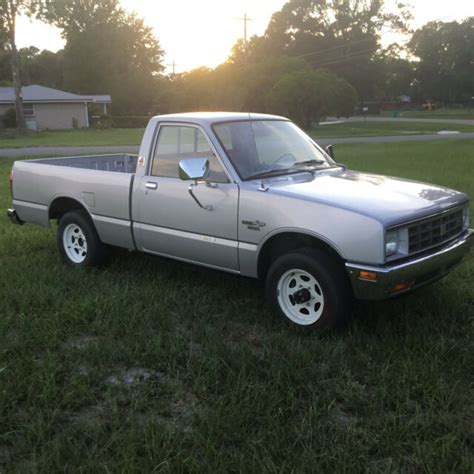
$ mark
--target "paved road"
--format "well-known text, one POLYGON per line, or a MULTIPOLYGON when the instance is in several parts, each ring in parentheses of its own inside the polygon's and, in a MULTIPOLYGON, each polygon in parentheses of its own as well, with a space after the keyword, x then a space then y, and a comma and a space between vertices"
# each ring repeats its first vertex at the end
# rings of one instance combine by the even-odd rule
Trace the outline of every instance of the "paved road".
POLYGON ((406 122, 431 123, 471 125, 474 125, 474 119, 450 119, 422 118, 409 118, 399 117, 395 118, 387 117, 377 117, 369 116, 365 118, 361 116, 355 116, 357 117, 342 118, 328 117, 324 123, 323 121, 320 125, 336 123, 351 122, 364 122, 365 120, 368 122, 406 122))
POLYGON ((333 144, 340 143, 377 143, 396 142, 419 141, 429 141, 438 140, 474 138, 474 132, 469 132, 467 133, 451 134, 443 135, 435 134, 413 135, 389 136, 363 137, 331 138, 316 140, 319 144, 324 145, 331 143, 333 144))
MULTIPOLYGON (((87 147, 33 147, 9 149, 0 149, 0 157, 40 156, 82 155, 95 154, 124 153, 138 154, 139 146, 89 146, 87 147)), ((384 136, 370 137, 357 137, 317 139, 317 142, 322 145, 342 143, 378 143, 395 142, 418 141, 444 140, 451 139, 474 138, 474 132, 469 132, 450 135, 427 134, 421 135, 384 136)))

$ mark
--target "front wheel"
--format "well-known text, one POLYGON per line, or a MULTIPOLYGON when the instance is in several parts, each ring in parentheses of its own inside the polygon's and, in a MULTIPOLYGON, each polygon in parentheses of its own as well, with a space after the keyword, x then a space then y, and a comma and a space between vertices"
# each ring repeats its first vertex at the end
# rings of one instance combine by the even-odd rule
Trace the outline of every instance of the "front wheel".
POLYGON ((107 255, 107 247, 101 241, 94 226, 89 217, 84 211, 72 211, 67 213, 60 219, 57 232, 57 243, 62 259, 66 263, 76 267, 88 267, 97 265, 103 262, 107 255))
POLYGON ((266 295, 275 311, 297 326, 309 329, 318 330, 330 329, 344 325, 350 319, 352 306, 352 295, 349 282, 344 270, 336 260, 322 251, 314 249, 303 249, 279 257, 271 266, 266 279, 266 295))

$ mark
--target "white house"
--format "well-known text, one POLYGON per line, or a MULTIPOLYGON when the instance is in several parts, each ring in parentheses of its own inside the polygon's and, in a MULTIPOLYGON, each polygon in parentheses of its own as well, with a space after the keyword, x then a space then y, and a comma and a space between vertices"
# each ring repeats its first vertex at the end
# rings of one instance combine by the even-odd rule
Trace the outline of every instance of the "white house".
MULTIPOLYGON (((51 88, 38 85, 30 85, 22 88, 22 93, 25 117, 27 123, 27 127, 34 130, 49 129, 67 129, 76 126, 81 127, 89 127, 88 110, 88 104, 101 104, 103 109, 103 113, 107 113, 107 104, 112 103, 110 95, 79 95, 51 88)), ((14 108, 15 96, 13 87, 0 87, 0 124, 2 117, 8 109, 14 108)))

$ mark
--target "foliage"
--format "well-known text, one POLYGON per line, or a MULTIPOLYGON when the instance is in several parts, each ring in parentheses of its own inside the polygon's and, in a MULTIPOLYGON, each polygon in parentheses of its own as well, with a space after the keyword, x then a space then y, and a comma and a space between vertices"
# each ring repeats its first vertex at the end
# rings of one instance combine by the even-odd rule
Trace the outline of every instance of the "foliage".
POLYGON ((402 95, 413 96, 413 82, 415 75, 414 69, 415 67, 414 62, 403 57, 405 50, 399 44, 395 43, 378 52, 374 58, 373 62, 374 68, 374 92, 376 96, 383 97, 396 98, 402 95))
POLYGON ((470 17, 460 23, 454 21, 446 23, 438 22, 431 22, 415 32, 409 44, 410 51, 420 60, 416 65, 416 78, 420 92, 424 99, 434 99, 447 103, 464 102, 471 99, 474 91, 473 87, 474 67, 474 17, 470 17))
POLYGON ((283 75, 274 85, 266 96, 267 106, 268 111, 289 117, 306 129, 318 123, 322 117, 331 113, 338 115, 350 115, 356 103, 356 92, 347 82, 324 70, 313 71, 309 70, 301 70, 283 75))
MULTIPOLYGON (((431 23, 414 33, 408 48, 395 44, 382 50, 380 39, 383 28, 405 33, 410 15, 406 7, 399 3, 395 12, 387 12, 383 0, 289 0, 271 19, 264 35, 252 38, 246 48, 241 39, 234 46, 228 61, 213 69, 203 67, 180 74, 162 75, 163 50, 143 20, 126 12, 117 0, 72 0, 33 2, 22 1, 18 4, 26 11, 61 28, 66 44, 65 48, 57 53, 41 51, 34 47, 24 48, 18 52, 21 75, 25 83, 35 83, 83 94, 111 94, 113 101, 110 111, 114 116, 140 117, 171 112, 226 109, 237 111, 273 112, 282 110, 304 122, 309 110, 313 110, 312 120, 328 113, 340 116, 351 115, 357 96, 363 100, 379 97, 394 99, 406 94, 420 104, 427 98, 446 103, 457 102, 467 104, 472 96, 472 83, 474 55, 473 18, 460 23, 431 23), (303 104, 307 111, 289 111, 296 108, 283 93, 284 89, 292 93, 294 100, 303 104), (315 92, 314 79, 327 93, 322 99, 319 92, 309 98, 309 90, 315 92), (299 83, 305 93, 306 100, 296 94, 299 83), (330 86, 322 78, 332 73, 330 86), (313 81, 306 78, 314 72, 313 81)), ((9 49, 2 48, 2 27, 0 14, 0 82, 6 83, 12 79, 9 49)), ((142 126, 141 119, 117 118, 121 126, 142 126)))
POLYGON ((4 128, 16 128, 17 126, 16 112, 14 108, 8 108, 1 118, 2 123, 4 128))
POLYGON ((138 129, 145 128, 151 116, 148 115, 144 116, 111 116, 111 123, 114 128, 127 128, 138 129))
POLYGON ((62 30, 67 43, 62 54, 63 88, 81 94, 110 94, 113 98, 113 111, 120 114, 133 113, 154 112, 155 106, 152 99, 156 85, 156 77, 163 69, 162 62, 163 52, 151 29, 144 24, 143 20, 132 14, 126 13, 120 6, 118 0, 68 0, 60 2, 47 3, 37 11, 39 17, 52 22, 62 30))
POLYGON ((23 105, 21 94, 22 80, 21 82, 19 57, 16 44, 16 21, 18 15, 29 12, 32 4, 27 0, 0 0, 0 45, 2 49, 7 51, 10 58, 11 74, 11 79, 14 87, 15 95, 15 107, 17 127, 22 130, 26 128, 23 105))
POLYGON ((357 98, 356 90, 344 80, 327 71, 319 70, 315 71, 302 59, 286 57, 280 57, 257 63, 240 64, 226 63, 213 70, 206 68, 200 68, 174 77, 163 83, 164 94, 169 102, 163 105, 161 112, 176 111, 225 110, 278 113, 294 118, 304 126, 308 126, 325 114, 347 115, 352 112, 357 98))
POLYGON ((407 21, 410 17, 408 10, 401 2, 397 6, 398 10, 397 14, 385 12, 383 0, 289 0, 281 9, 273 15, 264 36, 252 38, 246 50, 241 42, 235 45, 230 58, 231 62, 240 63, 247 61, 256 62, 266 58, 284 55, 302 57, 315 68, 326 68, 344 78, 353 85, 362 97, 369 97, 373 95, 374 87, 374 66, 372 59, 380 47, 380 38, 382 27, 388 27, 399 32, 407 32, 407 21))
POLYGON ((101 114, 97 115, 94 115, 90 117, 89 121, 91 126, 96 129, 103 130, 110 129, 112 126, 112 118, 110 115, 106 114, 101 114))

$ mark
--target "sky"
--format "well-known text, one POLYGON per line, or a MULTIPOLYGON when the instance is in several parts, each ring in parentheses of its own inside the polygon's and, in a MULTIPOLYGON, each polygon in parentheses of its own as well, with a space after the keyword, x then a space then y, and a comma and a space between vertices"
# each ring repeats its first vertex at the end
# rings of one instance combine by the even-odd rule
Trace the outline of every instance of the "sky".
MULTIPOLYGON (((273 13, 281 8, 287 0, 121 0, 123 7, 130 11, 135 11, 152 28, 166 53, 165 60, 167 71, 171 73, 173 61, 177 73, 201 66, 214 67, 226 60, 232 47, 238 39, 243 37, 243 21, 239 19, 246 14, 252 19, 248 22, 248 36, 263 34, 273 13)), ((411 0, 413 17, 412 27, 419 27, 429 21, 436 20, 447 21, 458 20, 474 15, 474 0, 411 0)), ((20 47, 33 46, 54 51, 62 48, 64 44, 58 28, 23 17, 19 19, 17 27, 17 42, 20 47)), ((398 39, 388 32, 381 42, 388 44, 398 39)), ((396 0, 387 0, 387 4, 395 9, 396 0)))

